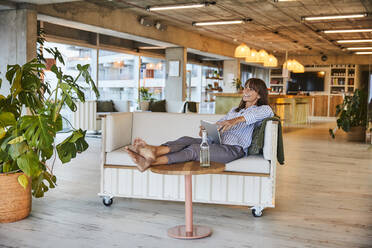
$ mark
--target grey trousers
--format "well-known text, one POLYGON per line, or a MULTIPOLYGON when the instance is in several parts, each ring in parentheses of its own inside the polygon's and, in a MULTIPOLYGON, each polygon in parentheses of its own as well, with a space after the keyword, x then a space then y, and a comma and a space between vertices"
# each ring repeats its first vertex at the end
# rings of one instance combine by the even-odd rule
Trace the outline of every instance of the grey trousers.
MULTIPOLYGON (((200 138, 194 138, 185 136, 174 141, 170 141, 161 145, 170 147, 170 153, 166 154, 168 160, 168 164, 184 162, 189 161, 196 161, 200 160, 200 146, 202 139, 200 138)), ((209 146, 210 154, 210 161, 222 163, 227 163, 242 157, 245 155, 243 148, 239 146, 219 144, 208 142, 209 146)))

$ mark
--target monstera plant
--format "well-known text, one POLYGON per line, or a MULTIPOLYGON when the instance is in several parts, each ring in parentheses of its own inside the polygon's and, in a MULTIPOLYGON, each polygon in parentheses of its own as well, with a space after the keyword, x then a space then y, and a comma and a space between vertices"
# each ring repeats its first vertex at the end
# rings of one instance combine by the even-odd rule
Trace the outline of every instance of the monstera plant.
POLYGON ((353 94, 354 95, 349 96, 345 96, 344 101, 340 104, 336 106, 337 126, 335 129, 329 129, 329 132, 332 138, 335 138, 335 133, 337 129, 341 129, 348 133, 354 132, 358 132, 358 135, 362 141, 364 139, 366 124, 367 126, 367 94, 365 90, 356 89, 353 94))
MULTIPOLYGON (((38 57, 23 65, 8 65, 5 76, 10 85, 10 92, 8 96, 0 95, 0 174, 8 174, 16 172, 22 172, 18 177, 18 182, 25 188, 31 183, 32 196, 41 198, 49 188, 54 188, 56 184, 56 177, 53 173, 53 163, 48 162, 54 156, 58 156, 62 163, 66 163, 88 148, 88 144, 85 139, 86 131, 72 129, 70 135, 60 143, 56 145, 56 134, 62 130, 62 122, 61 109, 66 105, 72 111, 76 111, 77 107, 74 102, 76 98, 84 103, 85 97, 81 85, 81 79, 98 95, 96 87, 89 73, 89 65, 77 65, 78 75, 74 77, 64 74, 61 67, 54 65, 50 68, 56 77, 57 83, 55 88, 51 89, 50 85, 42 79, 45 60, 41 53, 38 57)), ((65 64, 63 57, 56 48, 45 48, 45 50, 53 56, 55 61, 65 64)), ((44 41, 39 39, 39 43, 44 41)))

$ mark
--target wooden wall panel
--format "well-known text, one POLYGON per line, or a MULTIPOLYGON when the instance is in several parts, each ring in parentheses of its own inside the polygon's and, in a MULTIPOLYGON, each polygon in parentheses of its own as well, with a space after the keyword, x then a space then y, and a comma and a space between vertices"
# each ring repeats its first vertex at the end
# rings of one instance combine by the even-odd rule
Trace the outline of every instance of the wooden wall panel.
POLYGON ((342 103, 343 102, 343 98, 342 94, 341 96, 336 95, 338 96, 331 96, 330 101, 330 105, 329 116, 333 117, 336 116, 336 107, 337 105, 342 103))
POLYGON ((328 96, 324 95, 317 95, 319 96, 314 96, 314 116, 327 116, 328 112, 328 96))

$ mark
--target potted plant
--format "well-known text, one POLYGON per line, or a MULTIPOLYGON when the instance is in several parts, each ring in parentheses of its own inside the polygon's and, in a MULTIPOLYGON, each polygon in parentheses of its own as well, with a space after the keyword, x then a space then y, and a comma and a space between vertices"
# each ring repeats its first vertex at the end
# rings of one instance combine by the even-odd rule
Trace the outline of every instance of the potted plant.
MULTIPOLYGON (((62 117, 60 113, 63 106, 67 105, 72 111, 76 111, 75 97, 84 102, 85 98, 82 87, 77 82, 80 77, 91 87, 98 96, 98 92, 88 71, 89 65, 77 65, 78 75, 74 77, 63 74, 61 67, 53 65, 50 70, 56 75, 57 83, 55 89, 51 89, 49 84, 42 80, 45 59, 39 54, 37 59, 34 59, 23 65, 8 65, 5 76, 11 87, 9 96, 0 95, 0 222, 10 222, 19 220, 28 216, 31 209, 31 194, 35 197, 41 197, 51 188, 55 188, 57 179, 53 173, 53 163, 47 163, 55 154, 63 163, 67 163, 78 154, 89 148, 85 138, 86 131, 73 129, 71 135, 56 145, 56 133, 62 130, 62 117)), ((53 55, 55 60, 64 64, 63 57, 56 48, 46 48, 46 50, 53 55)))
POLYGON ((239 78, 235 78, 234 80, 233 78, 233 84, 235 87, 237 92, 242 92, 243 89, 241 80, 239 78))
POLYGON ((352 96, 345 96, 343 103, 336 106, 337 126, 335 129, 329 129, 329 132, 332 138, 335 138, 335 133, 337 129, 341 129, 347 132, 347 139, 350 141, 363 141, 365 138, 365 134, 367 122, 367 96, 366 92, 362 90, 356 89, 352 96))
POLYGON ((148 91, 150 90, 144 87, 141 87, 139 93, 140 93, 140 97, 139 106, 140 110, 144 111, 148 110, 150 101, 156 100, 152 97, 153 94, 148 91))

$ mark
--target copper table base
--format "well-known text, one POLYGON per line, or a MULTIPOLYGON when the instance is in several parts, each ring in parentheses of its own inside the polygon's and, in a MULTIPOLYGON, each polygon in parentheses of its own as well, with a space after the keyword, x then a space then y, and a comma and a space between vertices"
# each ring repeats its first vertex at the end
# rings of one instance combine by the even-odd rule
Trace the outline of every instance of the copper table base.
POLYGON ((184 225, 181 225, 173 227, 169 229, 168 230, 168 236, 179 239, 197 239, 207 237, 211 235, 212 233, 212 229, 208 227, 204 226, 197 225, 193 225, 193 231, 191 232, 186 232, 186 226, 184 225))

